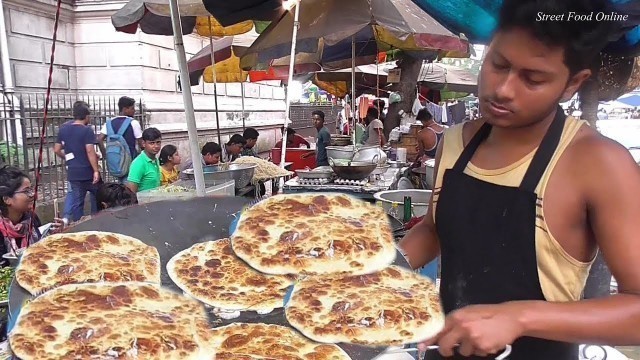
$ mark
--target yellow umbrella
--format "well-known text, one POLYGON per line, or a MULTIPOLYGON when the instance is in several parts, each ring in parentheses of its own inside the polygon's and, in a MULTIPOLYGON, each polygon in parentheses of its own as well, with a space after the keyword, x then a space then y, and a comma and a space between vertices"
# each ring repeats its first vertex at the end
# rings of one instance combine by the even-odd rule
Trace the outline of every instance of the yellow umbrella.
POLYGON ((250 32, 254 27, 253 21, 246 21, 225 27, 220 24, 214 17, 198 16, 196 19, 196 25, 195 27, 197 34, 206 37, 218 37, 238 35, 250 32))

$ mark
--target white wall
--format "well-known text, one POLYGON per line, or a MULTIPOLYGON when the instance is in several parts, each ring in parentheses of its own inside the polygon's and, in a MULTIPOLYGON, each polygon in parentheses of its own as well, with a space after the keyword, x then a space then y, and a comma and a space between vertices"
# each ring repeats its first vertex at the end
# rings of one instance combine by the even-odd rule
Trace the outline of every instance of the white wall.
MULTIPOLYGON (((110 15, 123 5, 125 1, 68 0, 63 4, 54 61, 53 90, 59 92, 85 94, 112 94, 116 96, 127 95, 142 99, 150 116, 150 123, 165 132, 180 134, 186 131, 184 108, 181 93, 177 91, 178 67, 172 37, 147 35, 139 32, 133 35, 116 32, 111 24, 110 15)), ((53 0, 4 0, 7 34, 12 71, 17 92, 35 92, 44 91, 47 84, 55 8, 53 0)), ((285 107, 284 89, 280 87, 246 83, 245 88, 245 107, 248 126, 279 126, 283 122, 285 107)), ((241 84, 217 84, 219 117, 221 128, 236 128, 241 126, 241 84)), ((212 84, 201 84, 192 88, 199 130, 206 131, 216 128, 215 109, 212 84)), ((185 46, 188 58, 208 44, 208 40, 195 35, 185 36, 185 46)))

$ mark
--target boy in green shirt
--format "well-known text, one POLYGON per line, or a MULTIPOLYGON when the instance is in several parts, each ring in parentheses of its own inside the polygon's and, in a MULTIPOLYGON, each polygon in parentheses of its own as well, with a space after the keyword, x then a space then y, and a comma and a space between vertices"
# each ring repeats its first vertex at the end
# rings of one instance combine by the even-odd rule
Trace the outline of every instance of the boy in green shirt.
POLYGON ((161 184, 160 165, 157 156, 161 149, 161 132, 155 128, 147 128, 142 135, 142 140, 143 150, 133 161, 130 167, 128 178, 127 187, 136 194, 139 191, 149 190, 159 187, 161 184))

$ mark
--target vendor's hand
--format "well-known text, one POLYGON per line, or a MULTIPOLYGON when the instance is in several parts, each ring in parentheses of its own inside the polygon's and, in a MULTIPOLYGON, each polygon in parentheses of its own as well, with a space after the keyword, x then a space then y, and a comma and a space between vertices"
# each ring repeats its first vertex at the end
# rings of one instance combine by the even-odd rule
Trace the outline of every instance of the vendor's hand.
POLYGON ((96 172, 93 172, 93 184, 96 184, 100 182, 100 173, 98 171, 94 171, 96 172))
POLYGON ((461 356, 485 356, 502 352, 506 346, 511 344, 524 334, 523 325, 519 322, 524 304, 520 302, 509 302, 495 305, 479 305, 469 306, 453 312, 446 317, 444 329, 435 337, 418 345, 423 352, 427 346, 437 344, 441 355, 445 357, 454 356, 454 348, 461 356))
POLYGON ((63 219, 58 218, 54 218, 50 229, 50 233, 57 233, 62 231, 65 227, 65 223, 63 219))

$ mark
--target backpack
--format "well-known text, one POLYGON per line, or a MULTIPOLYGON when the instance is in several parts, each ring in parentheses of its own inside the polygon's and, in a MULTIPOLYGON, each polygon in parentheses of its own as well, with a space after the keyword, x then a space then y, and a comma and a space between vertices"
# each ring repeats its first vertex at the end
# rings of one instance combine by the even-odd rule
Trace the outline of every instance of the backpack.
POLYGON ((132 158, 129 146, 126 141, 123 135, 130 125, 132 121, 128 116, 121 125, 117 133, 113 131, 112 120, 108 120, 106 123, 107 132, 106 143, 106 158, 107 168, 111 175, 118 178, 122 178, 128 175, 129 169, 132 162, 132 158))

